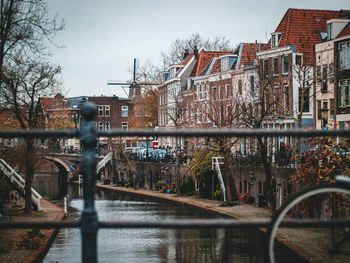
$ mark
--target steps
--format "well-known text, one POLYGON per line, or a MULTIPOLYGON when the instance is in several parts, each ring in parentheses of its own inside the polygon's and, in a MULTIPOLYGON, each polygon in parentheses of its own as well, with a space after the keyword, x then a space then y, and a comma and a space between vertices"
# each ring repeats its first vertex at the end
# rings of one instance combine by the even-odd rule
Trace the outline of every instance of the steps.
POLYGON ((221 162, 223 159, 223 157, 212 157, 212 170, 215 170, 218 176, 219 181, 221 190, 223 194, 224 202, 226 201, 226 191, 224 182, 223 178, 224 172, 220 166, 220 165, 225 163, 221 162))
POLYGON ((96 170, 97 174, 104 168, 106 164, 112 160, 113 152, 108 153, 105 157, 104 155, 104 157, 97 165, 97 166, 96 170))
MULTIPOLYGON (((0 170, 7 176, 11 183, 22 196, 26 195, 25 194, 25 180, 4 160, 0 158, 0 170)), ((35 208, 40 212, 41 208, 40 202, 42 197, 32 188, 31 191, 32 201, 35 208)))

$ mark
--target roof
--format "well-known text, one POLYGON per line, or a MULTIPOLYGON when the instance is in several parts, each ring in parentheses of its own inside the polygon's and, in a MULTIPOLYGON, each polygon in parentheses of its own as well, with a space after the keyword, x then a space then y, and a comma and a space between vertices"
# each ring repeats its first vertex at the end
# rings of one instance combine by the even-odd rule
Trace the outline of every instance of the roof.
POLYGON ((183 62, 182 65, 186 65, 191 59, 193 57, 194 53, 193 52, 187 56, 183 62))
MULTIPOLYGON (((314 45, 322 42, 321 36, 321 32, 327 32, 327 20, 339 17, 341 11, 323 10, 301 9, 294 9, 290 8, 287 11, 275 31, 282 33, 282 37, 279 44, 279 47, 288 46, 295 46, 298 53, 304 53, 305 61, 311 61, 308 63, 312 63, 314 54, 313 53, 314 45)), ((268 44, 272 43, 270 38, 270 40, 268 44)))
POLYGON ((268 48, 268 44, 260 43, 242 43, 237 49, 235 53, 237 53, 238 57, 238 62, 237 60, 238 66, 236 63, 236 69, 240 69, 245 67, 254 65, 254 63, 256 56, 256 52, 262 51, 267 49, 268 48))
POLYGON ((348 36, 350 36, 350 22, 349 22, 342 31, 338 34, 337 38, 348 36))
POLYGON ((54 107, 56 99, 55 98, 43 97, 41 98, 40 98, 42 105, 43 108, 46 113, 49 109, 55 108, 54 107))
POLYGON ((194 68, 191 74, 191 76, 199 76, 208 65, 212 62, 213 58, 218 57, 224 55, 233 54, 232 52, 212 51, 201 51, 199 54, 199 56, 194 68))

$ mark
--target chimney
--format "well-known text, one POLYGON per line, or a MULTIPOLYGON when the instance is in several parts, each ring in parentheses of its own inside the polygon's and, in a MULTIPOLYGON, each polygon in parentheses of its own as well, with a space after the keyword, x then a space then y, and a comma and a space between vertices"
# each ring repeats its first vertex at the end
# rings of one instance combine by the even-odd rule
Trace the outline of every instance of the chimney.
POLYGON ((185 60, 189 54, 189 49, 185 49, 184 51, 183 60, 185 60))
POLYGON ((195 59, 198 59, 199 56, 198 53, 197 45, 195 45, 194 48, 193 52, 194 52, 195 59))

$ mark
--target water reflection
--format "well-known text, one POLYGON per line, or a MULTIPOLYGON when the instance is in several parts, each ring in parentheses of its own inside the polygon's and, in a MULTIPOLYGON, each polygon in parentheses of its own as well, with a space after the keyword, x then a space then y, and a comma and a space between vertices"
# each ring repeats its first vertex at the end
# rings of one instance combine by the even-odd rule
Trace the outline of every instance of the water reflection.
MULTIPOLYGON (((253 231, 225 229, 121 229, 115 230, 103 229, 98 232, 98 254, 99 262, 219 262, 263 262, 263 237, 259 232, 253 231)), ((105 191, 96 194, 96 208, 100 220, 106 220, 110 221, 118 219, 123 220, 161 220, 177 218, 206 218, 214 216, 202 211, 185 206, 134 197, 129 195, 105 191)), ((65 229, 60 231, 44 262, 81 262, 81 241, 79 229, 65 229)), ((70 193, 71 198, 70 207, 76 220, 80 215, 84 203, 79 197, 79 192, 77 188, 71 188, 70 193)))

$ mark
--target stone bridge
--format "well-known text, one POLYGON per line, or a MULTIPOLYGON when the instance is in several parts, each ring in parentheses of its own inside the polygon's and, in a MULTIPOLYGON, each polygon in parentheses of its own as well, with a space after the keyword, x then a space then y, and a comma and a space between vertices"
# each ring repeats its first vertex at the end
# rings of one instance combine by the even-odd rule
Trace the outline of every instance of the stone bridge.
MULTIPOLYGON (((40 164, 36 170, 34 179, 33 184, 35 189, 43 196, 50 199, 61 198, 67 194, 67 185, 70 180, 77 179, 79 174, 81 174, 80 170, 81 154, 55 153, 47 155, 43 156, 40 161, 40 164)), ((101 170, 100 174, 111 173, 111 163, 107 163, 101 170)), ((98 163, 102 160, 104 156, 98 156, 98 163)), ((102 175, 98 175, 98 179, 102 175)))

